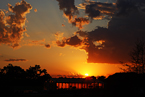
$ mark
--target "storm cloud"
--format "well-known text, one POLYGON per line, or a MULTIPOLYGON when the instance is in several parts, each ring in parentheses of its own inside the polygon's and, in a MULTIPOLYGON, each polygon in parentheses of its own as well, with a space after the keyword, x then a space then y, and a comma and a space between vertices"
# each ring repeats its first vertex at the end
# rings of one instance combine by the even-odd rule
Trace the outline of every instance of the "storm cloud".
POLYGON ((85 13, 89 15, 87 16, 90 17, 92 19, 99 18, 103 18, 101 19, 105 18, 105 15, 112 16, 115 12, 116 8, 114 7, 116 6, 111 3, 107 3, 95 2, 89 2, 89 4, 86 4, 85 9, 85 13))
MULTIPOLYGON (((109 22, 108 24, 108 28, 98 27, 97 25, 97 28, 91 31, 82 31, 80 30, 75 33, 76 35, 74 36, 78 37, 82 37, 80 39, 81 42, 80 49, 84 49, 87 52, 88 56, 87 62, 92 63, 118 63, 121 61, 125 62, 129 62, 130 58, 129 57, 129 53, 132 49, 133 48, 136 41, 139 40, 145 41, 145 26, 144 28, 145 20, 145 14, 143 10, 145 4, 143 0, 117 0, 116 4, 110 4, 95 2, 90 3, 90 5, 86 5, 86 11, 85 11, 88 15, 89 17, 94 18, 103 14, 107 15, 112 17, 109 22)), ((64 41, 63 43, 65 44, 66 42, 64 41)))

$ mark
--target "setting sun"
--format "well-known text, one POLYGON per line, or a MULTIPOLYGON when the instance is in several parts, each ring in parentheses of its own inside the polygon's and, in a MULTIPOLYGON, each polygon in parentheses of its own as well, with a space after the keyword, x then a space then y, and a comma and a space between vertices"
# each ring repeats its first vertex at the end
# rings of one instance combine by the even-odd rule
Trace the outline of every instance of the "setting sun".
POLYGON ((85 75, 86 76, 88 76, 87 72, 85 75))

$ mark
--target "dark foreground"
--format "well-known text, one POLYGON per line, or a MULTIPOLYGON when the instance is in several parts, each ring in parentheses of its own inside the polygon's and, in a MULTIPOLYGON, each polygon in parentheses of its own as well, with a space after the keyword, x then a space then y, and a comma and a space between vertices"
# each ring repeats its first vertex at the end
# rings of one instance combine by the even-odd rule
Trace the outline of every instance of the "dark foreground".
POLYGON ((85 89, 81 89, 79 90, 71 88, 68 90, 63 89, 57 90, 57 88, 56 84, 53 84, 52 79, 51 81, 51 76, 47 73, 45 69, 42 70, 39 65, 35 65, 35 67, 30 67, 29 69, 25 70, 18 66, 13 66, 12 64, 8 64, 10 65, 6 66, 2 69, 0 69, 0 97, 53 97, 57 96, 64 97, 107 97, 145 97, 145 73, 139 74, 131 72, 129 73, 116 73, 112 75, 111 75, 107 78, 102 77, 97 79, 101 80, 104 84, 104 88, 85 89), (48 84, 49 82, 49 87, 44 90, 46 80, 48 84), (55 85, 55 88, 50 88, 54 86, 53 85, 55 85))
MULTIPOLYGON (((31 92, 29 93, 21 93, 5 94, 1 95, 0 97, 145 97, 145 96, 143 92, 144 91, 134 91, 130 92, 130 90, 125 91, 127 90, 125 89, 121 91, 118 91, 118 89, 114 90, 102 89, 87 89, 73 90, 69 90, 59 89, 61 90, 49 91, 43 91, 40 93, 31 92)), ((121 87, 120 89, 122 89, 121 87)))
POLYGON ((34 92, 26 93, 20 93, 6 94, 1 95, 0 97, 94 97, 92 96, 100 97, 104 97, 105 95, 103 93, 104 90, 102 89, 85 89, 75 90, 71 90, 59 89, 61 90, 49 91, 43 91, 40 93, 32 93, 34 92))

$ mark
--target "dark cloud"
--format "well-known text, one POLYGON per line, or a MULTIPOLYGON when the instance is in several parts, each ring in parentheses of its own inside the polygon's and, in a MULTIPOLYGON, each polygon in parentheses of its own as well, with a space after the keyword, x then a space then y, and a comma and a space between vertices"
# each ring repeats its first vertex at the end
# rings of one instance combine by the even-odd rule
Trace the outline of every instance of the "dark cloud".
POLYGON ((142 9, 143 9, 145 5, 145 1, 143 0, 117 0, 116 5, 118 12, 117 13, 118 17, 120 15, 128 15, 128 14, 133 12, 142 11, 142 9))
POLYGON ((75 18, 74 21, 71 21, 72 25, 73 25, 79 28, 80 29, 84 28, 82 26, 86 24, 89 24, 90 20, 89 22, 89 19, 81 17, 77 18, 75 18))
POLYGON ((84 46, 80 49, 84 49, 88 54, 88 59, 86 60, 90 63, 119 63, 119 61, 129 62, 128 61, 130 60, 129 56, 129 52, 132 50, 133 46, 137 39, 139 39, 144 36, 145 36, 145 29, 140 30, 134 29, 122 29, 122 28, 115 30, 117 29, 105 28, 101 28, 101 27, 99 28, 94 30, 90 32, 84 32, 84 34, 83 34, 79 32, 77 33, 86 39, 83 40, 83 44, 84 46))
MULTIPOLYGON (((88 52, 88 62, 103 63, 119 63, 117 62, 122 61, 126 62, 129 61, 129 53, 132 49, 134 44, 138 39, 142 39, 145 41, 144 37, 145 35, 145 30, 144 26, 145 20, 145 14, 143 13, 139 10, 132 10, 132 12, 123 13, 119 12, 121 16, 121 17, 115 14, 112 18, 108 24, 108 28, 103 28, 99 27, 96 29, 88 33, 84 32, 84 34, 80 33, 78 34, 81 36, 88 34, 87 37, 88 38, 86 42, 87 42, 89 46, 86 46, 85 50, 88 52), (97 45, 93 43, 100 40, 104 40, 106 42, 104 42, 100 45, 97 46, 97 45), (100 48, 101 46, 101 50, 100 48)), ((132 6, 130 6, 130 9, 132 9, 132 6)), ((134 7, 136 4, 137 3, 134 3, 134 7)), ((123 1, 127 1, 129 0, 125 0, 123 1)), ((122 6, 124 6, 123 3, 122 6)), ((121 7, 121 4, 120 5, 121 7)))
POLYGON ((80 7, 77 8, 74 3, 74 0, 57 0, 59 3, 59 9, 63 11, 64 15, 68 20, 68 22, 72 24, 74 26, 79 27, 77 28, 82 29, 83 27, 83 25, 89 24, 92 19, 99 19, 108 18, 106 19, 110 18, 107 16, 111 16, 110 17, 114 14, 115 10, 116 12, 115 5, 111 3, 105 3, 97 2, 87 1, 84 3, 83 3, 79 5, 83 7, 81 8, 85 8, 85 13, 88 14, 88 17, 77 17, 78 13, 79 15, 79 11, 78 8, 80 7))
POLYGON ((82 4, 80 5, 84 7, 85 7, 85 13, 89 15, 88 16, 92 19, 98 18, 100 19, 107 18, 107 20, 109 15, 111 17, 115 15, 118 16, 127 15, 134 12, 140 11, 144 11, 145 1, 143 0, 114 0, 117 2, 115 3, 110 3, 104 2, 106 3, 98 2, 86 1, 82 4))
POLYGON ((78 10, 79 9, 75 6, 74 1, 75 0, 57 0, 59 3, 59 9, 63 11, 65 15, 66 16, 67 16, 69 20, 71 20, 73 16, 79 13, 78 10))
POLYGON ((29 60, 23 59, 7 59, 3 61, 10 62, 24 62, 29 60))
POLYGON ((50 44, 45 44, 46 49, 47 48, 51 48, 50 44))
MULTIPOLYGON (((87 18, 81 17, 77 17, 77 16, 79 13, 79 11, 77 7, 75 6, 74 1, 75 0, 57 0, 59 3, 59 9, 63 11, 64 15, 68 20, 68 22, 72 24, 74 26, 78 27, 80 29, 84 28, 82 26, 86 24, 89 24, 89 19, 87 18)), ((62 26, 64 26, 63 24, 62 26)))
POLYGON ((57 40, 56 43, 58 46, 63 47, 67 45, 68 45, 72 46, 77 47, 81 45, 82 41, 77 35, 73 36, 69 38, 66 39, 65 37, 62 41, 57 40))
POLYGON ((85 12, 89 15, 88 16, 92 18, 97 17, 101 15, 101 12, 100 11, 95 9, 94 6, 97 6, 94 4, 92 5, 87 5, 86 8, 85 12))
POLYGON ((16 43, 11 45, 10 45, 13 49, 17 49, 21 47, 20 44, 16 43))
POLYGON ((8 6, 9 12, 13 13, 13 14, 6 16, 4 12, 1 9, 0 12, 0 45, 1 43, 6 44, 12 47, 13 48, 19 47, 19 43, 23 37, 23 32, 26 31, 25 25, 26 19, 26 14, 30 12, 29 11, 32 9, 31 5, 23 0, 19 3, 15 3, 17 4, 13 7, 11 4, 8 4, 8 6))
POLYGON ((79 34, 79 36, 83 37, 87 37, 88 35, 87 31, 84 31, 80 30, 78 31, 74 34, 79 34))
POLYGON ((89 1, 84 2, 86 3, 81 4, 82 7, 83 5, 85 9, 85 13, 89 15, 87 16, 90 17, 92 19, 102 19, 106 17, 105 15, 111 16, 115 13, 116 9, 114 4, 110 3, 95 2, 89 1))
MULTIPOLYGON (((142 10, 142 5, 144 5, 145 3, 141 3, 142 0, 117 0, 115 11, 115 13, 111 6, 111 4, 108 5, 100 3, 92 3, 95 4, 95 7, 91 7, 97 10, 101 10, 101 8, 104 13, 105 9, 107 11, 113 12, 115 14, 111 14, 112 18, 110 20, 108 24, 108 28, 98 27, 95 29, 89 32, 85 31, 77 31, 75 36, 78 37, 80 37, 81 45, 79 45, 80 49, 84 49, 87 53, 88 55, 88 59, 86 60, 90 63, 119 63, 119 61, 129 62, 130 58, 129 57, 129 53, 132 49, 133 48, 135 43, 137 40, 141 40, 145 41, 145 26, 144 28, 145 20, 145 15, 143 11, 142 10), (128 6, 124 5, 127 1, 130 5, 128 6), (109 8, 109 5, 111 9, 106 9, 104 8, 109 8), (98 5, 98 4, 99 4, 99 8, 98 5)), ((90 16, 92 15, 92 17, 96 15, 89 14, 91 15, 90 16)))
POLYGON ((57 40, 56 42, 57 46, 61 47, 65 47, 66 46, 66 42, 65 41, 67 40, 63 40, 61 41, 57 40))
POLYGON ((73 46, 77 46, 81 45, 82 40, 77 36, 76 35, 70 38, 66 39, 66 44, 73 46))

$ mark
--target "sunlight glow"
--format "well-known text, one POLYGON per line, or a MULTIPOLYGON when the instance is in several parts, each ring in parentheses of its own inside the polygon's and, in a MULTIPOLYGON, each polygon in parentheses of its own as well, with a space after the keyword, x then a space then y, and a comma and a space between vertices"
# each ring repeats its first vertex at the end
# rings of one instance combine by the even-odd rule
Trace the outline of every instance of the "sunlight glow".
POLYGON ((86 76, 88 76, 87 72, 85 75, 86 76))

